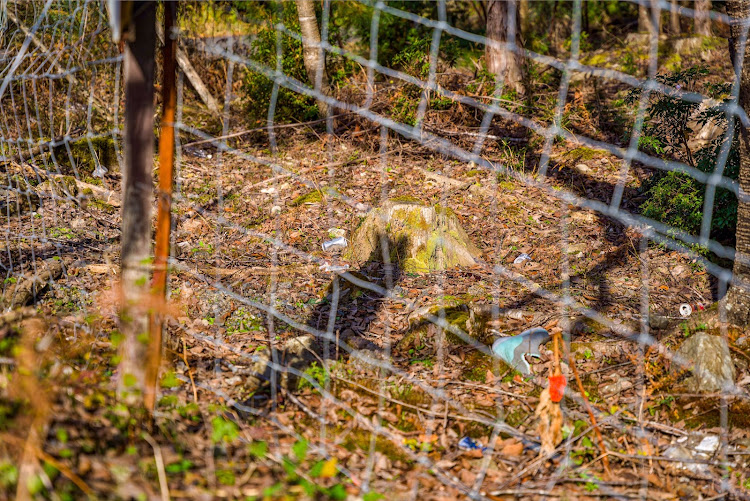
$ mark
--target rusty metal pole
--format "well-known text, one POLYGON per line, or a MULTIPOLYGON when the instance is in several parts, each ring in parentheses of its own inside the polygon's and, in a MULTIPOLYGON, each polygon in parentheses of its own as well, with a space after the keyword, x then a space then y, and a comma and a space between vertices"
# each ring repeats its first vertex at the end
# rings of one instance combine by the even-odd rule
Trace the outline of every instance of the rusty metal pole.
POLYGON ((152 290, 154 297, 154 307, 150 316, 150 336, 144 402, 147 409, 152 413, 155 405, 158 371, 161 360, 163 320, 166 305, 167 265, 170 249, 171 215, 171 207, 173 187, 175 135, 174 125, 176 113, 176 42, 172 33, 176 18, 176 0, 166 0, 164 4, 164 31, 163 62, 162 111, 159 142, 159 185, 157 193, 157 214, 155 240, 154 270, 152 290))

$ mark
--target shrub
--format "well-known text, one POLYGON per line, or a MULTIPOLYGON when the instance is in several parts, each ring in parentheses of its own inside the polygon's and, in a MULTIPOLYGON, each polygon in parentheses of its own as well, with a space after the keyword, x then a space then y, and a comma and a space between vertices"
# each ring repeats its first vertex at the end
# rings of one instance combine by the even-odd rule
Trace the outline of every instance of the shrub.
MULTIPOLYGON (((728 126, 725 111, 728 102, 729 84, 699 85, 701 78, 708 74, 708 70, 701 68, 692 68, 656 77, 657 81, 680 90, 702 92, 714 100, 707 105, 683 100, 678 91, 651 92, 644 117, 643 133, 639 141, 639 147, 648 153, 678 160, 709 174, 714 172, 722 149, 727 140, 723 134, 698 150, 692 151, 689 145, 691 137, 698 131, 690 127, 693 122, 698 129, 712 121, 722 128, 728 126)), ((648 197, 640 207, 644 215, 651 218, 692 234, 697 234, 702 224, 706 186, 686 174, 677 172, 657 172, 645 185, 648 197)), ((723 188, 717 188, 714 201, 711 228, 713 237, 730 237, 736 224, 737 210, 737 200, 734 194, 723 188)), ((739 172, 738 142, 735 136, 731 141, 729 154, 722 175, 736 180, 739 172)), ((634 106, 640 98, 641 89, 632 89, 624 101, 634 106)))

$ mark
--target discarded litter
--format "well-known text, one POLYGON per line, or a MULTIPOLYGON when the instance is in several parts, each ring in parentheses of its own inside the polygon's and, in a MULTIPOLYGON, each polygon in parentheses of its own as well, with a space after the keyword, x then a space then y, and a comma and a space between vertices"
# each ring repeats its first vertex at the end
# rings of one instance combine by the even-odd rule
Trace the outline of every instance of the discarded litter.
POLYGON ((323 272, 342 273, 347 271, 349 269, 349 265, 331 265, 327 263, 320 266, 319 270, 323 272))
POLYGON ((531 374, 530 366, 525 357, 526 355, 540 358, 539 346, 549 341, 552 338, 546 329, 539 327, 526 330, 515 336, 497 339, 492 346, 492 352, 499 357, 514 369, 525 375, 531 374))
POLYGON ((338 237, 327 241, 322 244, 323 251, 330 252, 343 249, 347 247, 348 243, 345 237, 338 237))
POLYGON ((514 259, 513 264, 521 264, 526 261, 530 261, 531 257, 527 254, 523 253, 514 259))
POLYGON ((679 308, 679 312, 682 317, 688 317, 692 314, 693 310, 691 306, 686 303, 682 303, 679 308))
POLYGON ((473 439, 467 436, 461 439, 458 444, 458 448, 461 450, 467 450, 469 451, 474 450, 478 450, 483 451, 487 448, 476 443, 473 439))
POLYGON ((267 188, 261 189, 260 192, 264 194, 273 194, 277 191, 275 187, 269 187, 267 188))

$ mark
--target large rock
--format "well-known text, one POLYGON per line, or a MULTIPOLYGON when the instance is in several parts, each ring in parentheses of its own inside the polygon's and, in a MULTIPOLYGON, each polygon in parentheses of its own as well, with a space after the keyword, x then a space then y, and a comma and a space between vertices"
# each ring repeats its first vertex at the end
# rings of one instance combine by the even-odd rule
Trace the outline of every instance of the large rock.
POLYGON ((705 332, 699 332, 686 339, 676 353, 691 364, 692 375, 686 379, 684 383, 688 391, 696 393, 713 392, 719 391, 725 386, 733 384, 736 376, 736 371, 727 342, 721 337, 711 335, 705 332))
POLYGON ((450 209, 437 206, 427 206, 418 202, 389 200, 381 207, 371 212, 354 232, 351 243, 344 257, 359 264, 372 260, 383 261, 381 245, 384 236, 388 243, 388 248, 391 262, 399 264, 403 271, 410 273, 416 273, 443 270, 460 266, 470 266, 476 264, 475 258, 480 256, 481 252, 470 240, 454 212, 450 209))

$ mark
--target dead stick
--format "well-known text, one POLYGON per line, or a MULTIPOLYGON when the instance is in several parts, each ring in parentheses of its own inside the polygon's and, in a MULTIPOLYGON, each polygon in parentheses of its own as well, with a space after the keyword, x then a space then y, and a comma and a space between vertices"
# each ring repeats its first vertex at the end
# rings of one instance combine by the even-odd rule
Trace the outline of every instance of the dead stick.
MULTIPOLYGON (((179 48, 175 46, 176 50, 176 60, 179 65, 180 69, 184 72, 193 88, 211 113, 217 115, 221 112, 216 100, 211 94, 205 84, 192 65, 186 53, 179 48)), ((164 29, 157 22, 157 35, 161 43, 165 44, 165 33, 171 37, 171 33, 164 29)))
MULTIPOLYGON (((93 490, 77 475, 69 468, 38 447, 32 444, 28 444, 34 454, 40 459, 50 464, 79 488, 83 492, 89 496, 93 496, 93 490)), ((3 441, 14 442, 20 445, 26 446, 27 442, 20 438, 3 432, 0 436, 3 441)))
POLYGON ((186 342, 184 337, 182 337, 183 349, 183 360, 188 370, 189 379, 190 379, 192 387, 194 399, 194 402, 197 403, 198 401, 197 391, 191 368, 190 368, 187 357, 187 353, 186 342))
POLYGON ((604 443, 602 435, 592 410, 583 385, 578 373, 577 368, 572 355, 569 358, 569 362, 578 385, 579 391, 583 400, 593 428, 597 438, 598 444, 603 455, 602 459, 605 470, 608 477, 612 477, 608 457, 608 452, 604 443))

